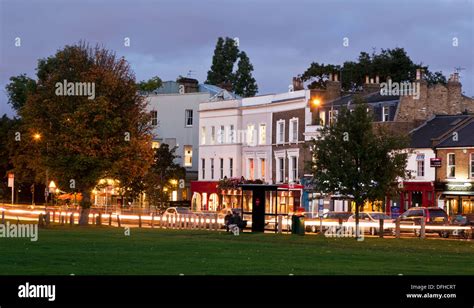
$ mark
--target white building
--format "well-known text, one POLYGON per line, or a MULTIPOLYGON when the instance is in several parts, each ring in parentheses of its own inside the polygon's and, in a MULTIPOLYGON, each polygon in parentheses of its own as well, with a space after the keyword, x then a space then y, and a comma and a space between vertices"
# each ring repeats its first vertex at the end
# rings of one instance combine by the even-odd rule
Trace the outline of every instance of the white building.
POLYGON ((219 95, 223 90, 215 86, 199 84, 197 80, 186 78, 182 78, 179 82, 171 81, 164 82, 162 87, 155 91, 155 93, 147 96, 147 109, 151 116, 151 124, 153 127, 153 147, 158 147, 163 143, 169 144, 170 148, 176 147, 176 153, 179 157, 176 162, 186 168, 185 189, 179 189, 172 193, 172 201, 183 200, 190 200, 190 181, 198 179, 198 169, 199 161, 198 157, 199 147, 199 105, 209 101, 214 95, 219 95))

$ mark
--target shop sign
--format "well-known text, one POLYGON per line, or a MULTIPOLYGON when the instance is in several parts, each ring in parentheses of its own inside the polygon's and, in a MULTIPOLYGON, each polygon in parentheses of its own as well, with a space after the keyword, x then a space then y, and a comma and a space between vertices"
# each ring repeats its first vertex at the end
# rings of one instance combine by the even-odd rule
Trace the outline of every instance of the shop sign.
POLYGON ((442 163, 442 162, 441 158, 431 158, 430 161, 430 167, 441 167, 442 163))

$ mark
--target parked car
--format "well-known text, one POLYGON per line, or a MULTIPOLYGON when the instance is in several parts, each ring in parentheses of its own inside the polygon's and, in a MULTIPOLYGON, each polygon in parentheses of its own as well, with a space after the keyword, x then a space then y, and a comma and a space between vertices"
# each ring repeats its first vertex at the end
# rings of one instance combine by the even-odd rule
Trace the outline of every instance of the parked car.
POLYGON ((163 212, 163 216, 169 215, 172 216, 189 214, 193 214, 193 212, 189 209, 191 208, 183 207, 169 207, 163 212))
POLYGON ((456 215, 454 216, 453 216, 450 222, 451 227, 452 226, 456 226, 471 227, 471 229, 467 230, 463 229, 459 230, 453 230, 450 234, 454 235, 455 236, 459 236, 462 238, 468 239, 472 237, 472 233, 473 229, 472 228, 474 225, 474 221, 471 221, 469 216, 465 215, 456 215))
MULTIPOLYGON (((384 224, 387 223, 392 223, 393 219, 389 216, 384 213, 378 212, 360 212, 359 215, 359 222, 364 222, 379 223, 380 219, 384 219, 384 224)), ((378 227, 370 227, 369 229, 369 233, 372 234, 378 234, 380 228, 378 227)), ((356 219, 355 214, 349 217, 348 222, 355 222, 356 219)))
MULTIPOLYGON (((343 222, 347 221, 352 214, 351 212, 342 212, 330 211, 328 212, 323 214, 322 216, 323 222, 339 222, 340 218, 343 222)), ((315 233, 318 231, 319 227, 319 223, 320 219, 318 218, 312 218, 310 219, 306 219, 306 221, 309 221, 316 222, 316 224, 313 224, 307 227, 307 231, 311 231, 311 232, 315 233)), ((328 226, 323 226, 323 231, 327 230, 328 226)))
MULTIPOLYGON (((448 216, 446 212, 442 209, 437 207, 412 207, 399 216, 400 224, 409 225, 420 225, 422 220, 424 220, 426 226, 438 225, 448 225, 448 216)), ((440 237, 446 238, 449 237, 449 231, 445 230, 436 230, 426 229, 425 232, 428 233, 438 233, 440 237)), ((416 236, 420 236, 420 229, 415 229, 414 231, 416 236)))

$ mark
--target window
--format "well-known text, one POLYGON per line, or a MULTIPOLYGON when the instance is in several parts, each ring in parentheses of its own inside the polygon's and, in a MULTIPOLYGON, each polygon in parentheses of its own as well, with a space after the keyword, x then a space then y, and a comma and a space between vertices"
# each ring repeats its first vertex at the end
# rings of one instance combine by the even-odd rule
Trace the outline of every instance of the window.
POLYGON ((338 110, 329 110, 329 124, 332 125, 337 119, 338 114, 338 110))
POLYGON ((234 135, 235 137, 234 125, 230 125, 229 132, 229 141, 230 143, 234 143, 235 142, 235 138, 234 135))
POLYGON ((156 141, 152 141, 152 149, 156 149, 160 147, 160 142, 156 141))
POLYGON ((217 142, 220 144, 223 144, 224 143, 225 127, 222 125, 221 125, 218 132, 217 142))
POLYGON ((423 177, 424 175, 424 154, 417 154, 416 158, 417 164, 417 176, 419 177, 423 177))
POLYGON ((220 179, 223 179, 224 177, 224 159, 222 158, 220 158, 220 179))
POLYGON ((417 176, 419 177, 423 177, 424 175, 424 160, 418 160, 417 163, 417 176))
POLYGON ((382 111, 382 122, 386 122, 389 121, 389 106, 383 106, 382 111))
POLYGON ((266 162, 265 158, 261 158, 260 161, 260 174, 259 178, 263 180, 265 179, 265 177, 266 165, 265 167, 266 162))
POLYGON ((266 144, 266 124, 260 124, 259 129, 259 144, 262 145, 266 144))
POLYGON ((298 170, 297 157, 295 156, 291 156, 290 159, 290 182, 296 182, 298 178, 298 170))
POLYGON ((325 125, 325 115, 326 117, 325 111, 320 111, 319 114, 319 123, 315 123, 323 126, 325 125))
POLYGON ((292 142, 297 142, 298 140, 298 119, 296 118, 290 120, 290 124, 289 141, 292 142))
POLYGON ((211 179, 214 179, 214 160, 212 157, 210 160, 211 167, 210 165, 211 169, 211 179))
POLYGON ((214 144, 216 140, 216 135, 215 126, 212 126, 211 129, 211 144, 214 144))
POLYGON ((454 178, 455 176, 455 154, 453 153, 448 153, 447 166, 447 174, 449 178, 454 178))
POLYGON ((153 126, 157 126, 158 124, 157 116, 157 112, 158 111, 154 110, 152 111, 151 112, 151 125, 153 126))
POLYGON ((470 177, 473 178, 474 178, 474 153, 471 153, 470 156, 470 177))
POLYGON ((203 146, 206 142, 206 129, 205 127, 201 127, 201 143, 203 146))
POLYGON ((192 127, 193 125, 193 110, 191 109, 186 109, 185 112, 185 123, 186 127, 192 127))
POLYGON ((283 120, 279 120, 277 123, 277 144, 283 144, 285 139, 285 121, 283 120))
POLYGON ((233 158, 229 158, 229 176, 232 177, 233 177, 233 158))
POLYGON ((254 170, 255 172, 254 164, 254 160, 253 158, 249 158, 248 161, 248 171, 247 178, 251 180, 254 180, 254 170))
POLYGON ((254 141, 255 135, 255 125, 251 124, 248 124, 247 127, 247 145, 255 145, 255 139, 254 141))
POLYGON ((277 171, 278 169, 277 178, 277 182, 282 183, 283 183, 284 179, 285 170, 284 169, 284 158, 280 158, 282 157, 278 158, 277 159, 277 171))
POLYGON ((185 145, 184 148, 184 167, 192 167, 192 145, 185 145))
POLYGON ((202 175, 202 179, 205 179, 205 160, 203 157, 201 160, 201 165, 202 171, 201 169, 202 175))

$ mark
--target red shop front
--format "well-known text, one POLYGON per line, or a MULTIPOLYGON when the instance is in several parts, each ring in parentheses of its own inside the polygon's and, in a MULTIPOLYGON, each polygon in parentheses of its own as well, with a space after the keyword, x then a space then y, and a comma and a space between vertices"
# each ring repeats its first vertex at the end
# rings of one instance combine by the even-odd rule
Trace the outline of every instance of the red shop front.
POLYGON ((427 207, 435 206, 435 197, 434 186, 433 182, 403 182, 403 189, 399 196, 391 198, 387 204, 386 212, 398 212, 401 214, 409 208, 418 206, 427 207))
POLYGON ((209 210, 214 211, 218 210, 219 202, 219 192, 217 188, 218 182, 216 181, 191 181, 191 191, 192 195, 191 208, 194 211, 205 211, 209 210))

